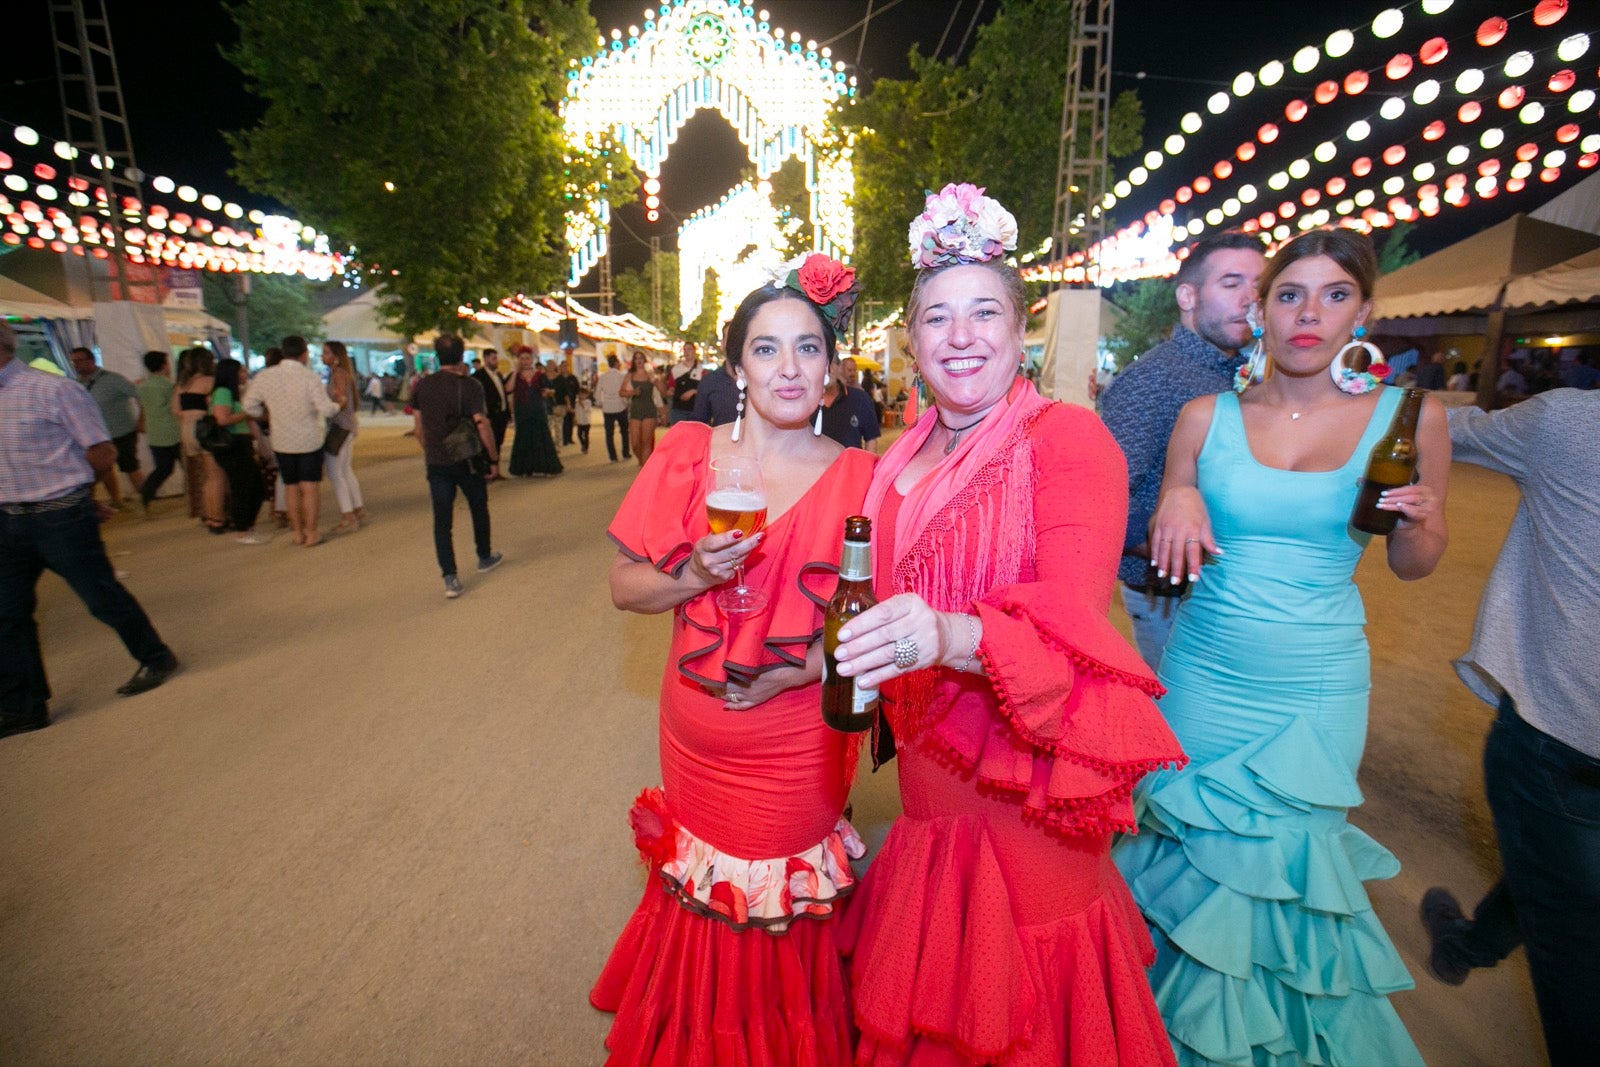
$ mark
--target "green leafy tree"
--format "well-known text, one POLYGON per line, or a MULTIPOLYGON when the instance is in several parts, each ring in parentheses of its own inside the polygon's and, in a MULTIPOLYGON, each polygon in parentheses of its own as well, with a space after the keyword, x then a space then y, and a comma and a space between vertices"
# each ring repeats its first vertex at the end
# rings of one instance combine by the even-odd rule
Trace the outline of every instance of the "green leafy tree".
MULTIPOLYGON (((910 79, 879 79, 855 106, 841 105, 837 120, 851 136, 855 176, 856 262, 870 296, 898 303, 906 297, 912 280, 905 235, 907 223, 921 210, 924 193, 956 180, 973 181, 1003 202, 1019 221, 1019 253, 1037 248, 1051 232, 1059 151, 1061 114, 1072 22, 1069 0, 1002 0, 998 15, 980 31, 968 62, 960 66, 912 53, 910 79)), ((1143 111, 1135 94, 1124 92, 1113 101, 1108 128, 1108 154, 1118 159, 1139 150, 1143 111)))
POLYGON ((242 0, 229 9, 240 30, 239 44, 226 53, 267 107, 258 125, 229 137, 237 159, 236 176, 249 188, 282 201, 307 222, 352 245, 387 297, 386 312, 403 331, 457 326, 456 306, 516 291, 542 292, 560 285, 567 270, 564 213, 574 197, 595 192, 618 203, 631 197, 637 181, 625 156, 611 144, 568 146, 555 105, 562 99, 569 60, 593 51, 596 27, 583 0, 242 0))
POLYGON ((671 336, 680 336, 681 309, 679 282, 679 258, 676 252, 661 251, 642 267, 621 272, 614 276, 613 287, 628 311, 658 327, 671 336), (657 267, 660 271, 661 295, 659 322, 652 319, 652 273, 657 267))
POLYGON ((720 346, 718 326, 720 303, 717 272, 708 269, 703 280, 702 293, 702 310, 696 318, 683 328, 679 335, 682 339, 695 342, 703 349, 714 349, 720 346))
POLYGON ((1172 280, 1156 278, 1132 281, 1116 285, 1108 296, 1125 314, 1106 337, 1106 348, 1114 354, 1118 371, 1155 345, 1166 339, 1180 319, 1172 280))
MULTIPOLYGON (((247 276, 251 290, 245 299, 251 351, 258 354, 278 344, 283 337, 295 334, 314 340, 322 336, 322 315, 313 295, 319 285, 297 276, 264 274, 247 276)), ((204 309, 211 314, 235 327, 238 320, 239 276, 208 272, 202 273, 202 294, 204 309)))
POLYGON ((1387 274, 1419 259, 1421 255, 1409 245, 1409 238, 1415 223, 1399 222, 1389 229, 1377 251, 1379 274, 1387 274))

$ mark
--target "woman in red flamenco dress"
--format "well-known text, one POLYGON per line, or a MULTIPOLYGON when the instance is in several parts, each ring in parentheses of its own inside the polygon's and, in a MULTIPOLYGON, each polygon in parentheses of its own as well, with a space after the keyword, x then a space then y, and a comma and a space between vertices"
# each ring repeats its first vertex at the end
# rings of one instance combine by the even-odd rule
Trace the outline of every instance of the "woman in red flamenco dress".
POLYGON ((1114 441, 1090 411, 1046 401, 1019 375, 1026 301, 1020 279, 1000 258, 1016 242, 1010 214, 969 184, 934 193, 912 229, 914 262, 921 268, 907 309, 911 347, 933 403, 879 462, 865 506, 875 530, 874 565, 879 602, 841 632, 840 671, 882 687, 883 706, 897 742, 902 810, 841 928, 851 967, 860 1066, 994 1064, 1010 1067, 1152 1067, 1174 1061, 1144 970, 1155 956, 1145 925, 1109 855, 1111 833, 1134 828, 1130 791, 1144 773, 1184 757, 1154 706, 1158 683, 1107 619, 1126 506, 1126 466, 1114 441))
POLYGON ((728 325, 728 350, 741 394, 739 420, 725 427, 684 422, 668 433, 640 473, 608 531, 620 548, 610 574, 613 601, 621 608, 648 614, 673 610, 673 637, 660 693, 661 788, 643 792, 630 813, 636 842, 651 871, 644 894, 590 994, 594 1007, 617 1014, 606 1041, 615 1067, 843 1067, 851 1058, 848 992, 834 927, 836 903, 856 886, 851 864, 865 849, 843 815, 854 751, 820 720, 822 614, 834 585, 844 518, 859 513, 875 457, 816 435, 813 424, 836 353, 836 338, 855 295, 852 270, 815 254, 799 269, 747 296, 728 325), (751 535, 709 533, 707 502, 713 460, 758 461, 766 491, 766 525, 751 535), (769 603, 756 615, 727 614, 715 602, 740 562, 769 603))

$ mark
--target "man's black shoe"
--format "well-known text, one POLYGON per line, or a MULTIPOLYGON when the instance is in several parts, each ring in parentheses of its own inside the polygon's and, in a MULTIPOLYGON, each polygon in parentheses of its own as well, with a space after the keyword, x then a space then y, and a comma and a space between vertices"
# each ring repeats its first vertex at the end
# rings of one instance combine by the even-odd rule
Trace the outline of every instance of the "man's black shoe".
POLYGON ((49 725, 48 711, 40 707, 31 713, 0 713, 0 738, 41 729, 49 725))
POLYGON ((1434 978, 1448 985, 1458 986, 1464 983, 1471 969, 1448 959, 1443 951, 1446 936, 1459 930, 1467 921, 1455 897, 1443 887, 1433 887, 1427 891, 1421 901, 1420 916, 1430 941, 1430 952, 1427 962, 1427 969, 1434 978))
POLYGON ((118 695, 126 697, 140 694, 159 687, 177 670, 179 665, 176 659, 171 659, 166 664, 154 666, 147 665, 141 666, 131 679, 117 690, 118 695))

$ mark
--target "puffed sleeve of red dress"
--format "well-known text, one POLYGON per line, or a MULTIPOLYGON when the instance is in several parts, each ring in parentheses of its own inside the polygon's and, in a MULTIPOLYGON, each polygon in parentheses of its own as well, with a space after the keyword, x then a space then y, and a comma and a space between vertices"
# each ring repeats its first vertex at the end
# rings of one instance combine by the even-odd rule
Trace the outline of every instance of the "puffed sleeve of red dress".
POLYGON ((1143 775, 1160 766, 1184 763, 1183 751, 1153 703, 1162 688, 1132 647, 1107 619, 1123 539, 1127 501, 1126 465, 1118 446, 1098 418, 1085 409, 1057 403, 1036 421, 1031 433, 1036 550, 1032 567, 1017 583, 996 588, 973 604, 983 631, 978 652, 999 710, 996 716, 946 715, 933 729, 943 745, 990 787, 1018 796, 1028 813, 1060 832, 1092 835, 1134 829, 1131 789, 1143 775))
POLYGON ((658 570, 677 578, 691 558, 694 542, 708 530, 704 512, 706 456, 711 427, 696 423, 681 423, 664 436, 639 473, 607 530, 609 535, 625 555, 634 560, 651 563, 658 570))

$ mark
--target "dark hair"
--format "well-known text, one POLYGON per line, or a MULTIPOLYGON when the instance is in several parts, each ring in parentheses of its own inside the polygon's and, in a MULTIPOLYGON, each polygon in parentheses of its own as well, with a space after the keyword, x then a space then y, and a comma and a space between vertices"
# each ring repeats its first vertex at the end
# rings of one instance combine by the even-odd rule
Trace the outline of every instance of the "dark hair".
POLYGON ((241 392, 240 381, 243 368, 239 361, 231 358, 225 358, 217 362, 214 375, 214 389, 228 389, 236 402, 241 399, 241 392))
POLYGON ((1211 256, 1224 250, 1248 250, 1263 254, 1265 250, 1261 237, 1236 230, 1230 230, 1205 237, 1192 246, 1188 256, 1182 260, 1174 280, 1174 286, 1185 285, 1198 286, 1203 283, 1205 265, 1211 256))
POLYGON ((1466 374, 1467 370, 1466 362, 1462 361, 1459 361, 1454 364, 1452 374, 1466 374))
POLYGON ((780 300, 793 300, 804 304, 816 318, 825 342, 826 354, 830 365, 836 357, 837 341, 833 329, 824 317, 820 308, 803 293, 790 288, 769 283, 754 290, 742 300, 726 326, 726 359, 735 368, 742 366, 743 350, 754 315, 765 305, 780 300))
POLYGON ((214 373, 215 359, 210 349, 203 347, 192 347, 179 354, 177 365, 177 380, 179 385, 185 385, 196 377, 214 373))
POLYGON ((456 335, 448 334, 441 334, 434 340, 434 349, 441 366, 460 365, 464 357, 464 342, 462 338, 456 335))
POLYGON ((280 345, 283 351, 283 358, 297 360, 307 355, 308 349, 306 340, 298 335, 290 335, 283 338, 280 345))
POLYGON ((143 357, 143 362, 147 371, 151 373, 159 372, 167 363, 170 357, 167 352, 159 350, 146 351, 143 357))
POLYGON ((1377 259, 1371 240, 1366 236, 1347 228, 1309 230, 1299 235, 1283 246, 1269 259, 1258 283, 1258 298, 1265 301, 1275 278, 1294 262, 1319 256, 1327 256, 1356 282, 1363 301, 1371 299, 1378 274, 1377 259))
POLYGON ((79 347, 71 348, 70 355, 75 357, 81 353, 93 360, 94 356, 92 350, 86 347, 79 347))
POLYGON ((277 347, 270 347, 264 353, 264 362, 266 367, 276 366, 284 360, 284 353, 282 349, 277 347))
POLYGON ((492 347, 484 348, 481 354, 483 358, 488 356, 487 355, 493 354, 498 355, 498 350, 492 347))
POLYGON ((906 321, 909 326, 916 321, 925 300, 925 289, 932 279, 950 269, 960 266, 975 266, 988 269, 1000 276, 1016 322, 1021 325, 1026 323, 1028 304, 1025 285, 1018 270, 1001 259, 997 258, 979 263, 967 264, 954 264, 918 270, 906 307, 906 321))

